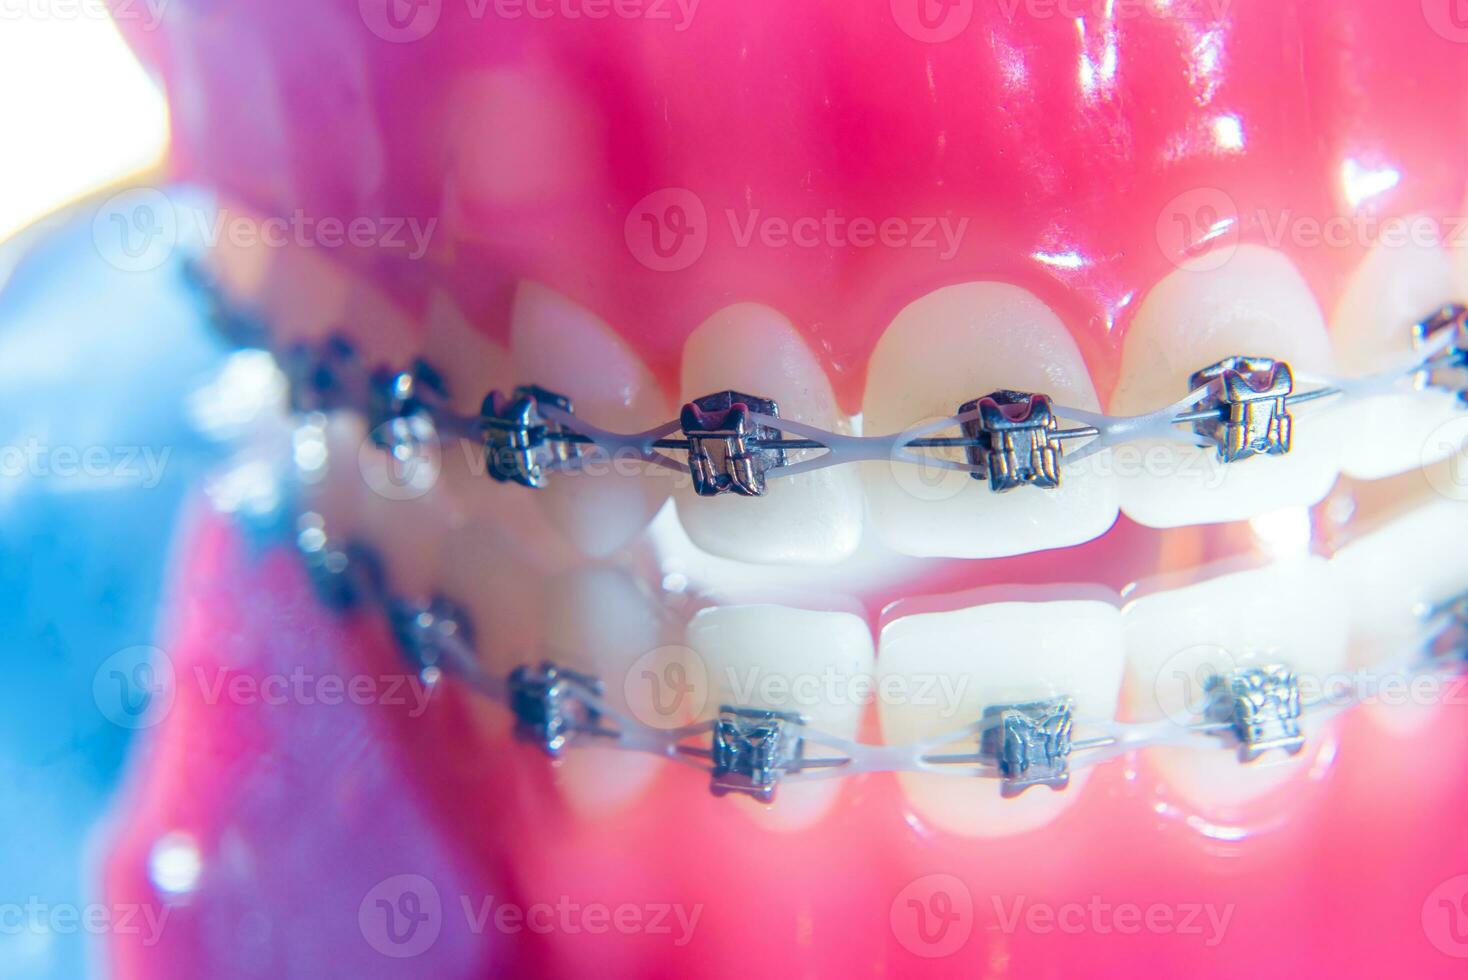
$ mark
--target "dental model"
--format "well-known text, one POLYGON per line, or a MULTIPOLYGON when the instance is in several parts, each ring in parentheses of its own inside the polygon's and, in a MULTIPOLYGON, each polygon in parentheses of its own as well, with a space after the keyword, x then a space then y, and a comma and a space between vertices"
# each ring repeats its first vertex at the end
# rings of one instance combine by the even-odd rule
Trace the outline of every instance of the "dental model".
MULTIPOLYGON (((763 497, 767 480, 801 470, 786 462, 786 450, 827 450, 816 465, 887 458, 923 464, 912 448, 963 448, 967 464, 951 464, 1003 493, 1024 486, 1050 491, 1060 486, 1064 439, 1090 440, 1076 456, 1097 452, 1125 439, 1166 437, 1171 427, 1184 424, 1225 463, 1290 452, 1293 436, 1292 405, 1328 398, 1366 398, 1395 391, 1401 382, 1445 390, 1468 403, 1468 307, 1448 303, 1411 327, 1416 359, 1369 377, 1331 380, 1306 392, 1296 392, 1289 364, 1267 357, 1231 357, 1191 374, 1187 398, 1141 417, 1112 417, 1054 406, 1045 394, 1001 390, 963 404, 956 416, 898 436, 857 438, 782 419, 775 401, 729 390, 687 403, 678 421, 641 434, 619 435, 596 430, 575 418, 572 399, 534 385, 486 395, 478 419, 453 415, 440 370, 420 360, 408 368, 366 367, 346 339, 334 334, 314 347, 294 346, 281 356, 297 417, 352 410, 366 418, 373 442, 399 464, 409 467, 442 432, 482 441, 487 475, 495 481, 543 489, 555 469, 576 465, 587 451, 625 452, 678 469, 660 450, 682 450, 697 495, 763 497), (926 432, 961 426, 962 437, 929 437, 926 432), (1079 418, 1084 426, 1060 430, 1057 418, 1079 418), (784 439, 781 428, 804 438, 784 439)), ((373 604, 388 617, 401 653, 432 682, 444 671, 512 708, 518 733, 554 757, 578 740, 708 765, 714 795, 738 792, 771 803, 780 781, 872 772, 946 772, 999 780, 1006 799, 1034 786, 1067 787, 1077 753, 1087 765, 1147 746, 1196 743, 1201 736, 1229 737, 1244 763, 1273 749, 1296 755, 1306 744, 1299 722, 1305 710, 1347 708, 1379 678, 1455 669, 1468 659, 1468 594, 1423 612, 1430 629, 1426 645, 1356 677, 1356 687, 1302 701, 1300 680, 1288 663, 1250 665, 1207 676, 1194 722, 1121 723, 1077 718, 1072 697, 987 705, 971 725, 911 744, 866 745, 814 729, 802 714, 723 703, 712 721, 670 730, 651 728, 606 705, 602 680, 548 661, 517 666, 506 679, 486 674, 472 644, 477 627, 454 600, 439 596, 425 602, 387 592, 380 556, 361 543, 333 541, 322 514, 307 512, 297 519, 297 544, 321 596, 337 609, 373 604), (941 748, 966 739, 976 742, 973 753, 942 753, 941 748), (807 756, 812 745, 829 750, 825 756, 807 756)), ((196 265, 188 265, 188 279, 205 296, 211 320, 226 341, 268 345, 257 318, 232 309, 196 265)))

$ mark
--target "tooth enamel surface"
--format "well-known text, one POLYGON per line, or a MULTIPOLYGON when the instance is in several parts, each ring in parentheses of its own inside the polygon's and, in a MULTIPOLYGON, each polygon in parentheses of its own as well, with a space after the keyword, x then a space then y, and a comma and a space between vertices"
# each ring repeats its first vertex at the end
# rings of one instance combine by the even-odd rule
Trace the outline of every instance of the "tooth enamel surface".
MULTIPOLYGON (((608 707, 635 719, 645 716, 646 703, 629 704, 629 696, 643 696, 650 692, 640 684, 623 682, 645 656, 659 647, 660 617, 653 598, 623 569, 591 566, 549 579, 543 613, 545 648, 555 663, 602 678, 608 707)), ((593 739, 566 755, 558 772, 559 782, 569 804, 588 817, 624 806, 642 795, 665 763, 652 755, 598 747, 593 739)))
POLYGON ((1424 609, 1468 591, 1468 553, 1462 545, 1468 538, 1468 504, 1450 500, 1438 500, 1400 517, 1341 549, 1330 561, 1332 576, 1345 600, 1351 626, 1352 662, 1364 667, 1391 660, 1419 647, 1426 635, 1420 613, 1424 609))
MULTIPOLYGON (((1119 379, 1108 410, 1114 415, 1143 415, 1174 403, 1188 394, 1188 378, 1194 372, 1233 355, 1271 357, 1288 362, 1294 370, 1297 391, 1310 387, 1300 379, 1305 372, 1330 373, 1333 365, 1324 322, 1312 293, 1289 259, 1279 252, 1250 244, 1242 247, 1221 267, 1205 271, 1176 270, 1159 282, 1144 298, 1126 335, 1119 379)), ((1328 426, 1317 425, 1323 402, 1291 407, 1295 421, 1293 447, 1287 455, 1250 458, 1227 464, 1217 463, 1214 449, 1146 439, 1118 448, 1114 454, 1122 511, 1139 523, 1159 528, 1241 520, 1263 512, 1317 503, 1336 481, 1338 452, 1328 426)))
MULTIPOLYGON (((980 720, 986 706, 1069 695, 1074 699, 1076 721, 1110 720, 1115 717, 1124 664, 1119 611, 1105 602, 1087 601, 1001 602, 946 612, 921 614, 897 619, 883 628, 879 648, 879 714, 884 743, 898 744, 940 736, 980 720)), ((1060 792, 1039 785, 1009 799, 1001 798, 999 781, 936 773, 902 773, 897 777, 915 810, 928 822, 956 835, 1001 837, 1042 827, 1078 799, 1088 774, 1084 769, 1072 772, 1070 785, 1060 792)), ((972 753, 977 741, 971 735, 942 752, 972 753)))
MULTIPOLYGON (((598 427, 617 432, 642 432, 672 417, 651 373, 607 324, 579 305, 540 284, 525 282, 518 287, 513 309, 511 350, 520 384, 536 384, 570 398, 577 416, 598 427)), ((613 553, 641 532, 666 498, 671 487, 670 471, 629 459, 608 462, 604 458, 583 470, 552 473, 548 487, 536 492, 551 518, 584 553, 599 558, 613 553)))
MULTIPOLYGON (((675 496, 679 516, 691 540, 714 555, 748 562, 820 564, 836 563, 852 554, 859 544, 864 516, 863 493, 854 466, 834 466, 812 472, 769 479, 765 496, 752 500, 734 495, 699 498, 685 480, 675 496)), ((683 351, 682 401, 731 389, 776 401, 782 417, 842 433, 850 432, 849 420, 839 411, 827 375, 795 328, 777 311, 755 304, 737 304, 715 313, 690 336, 683 351)), ((790 464, 818 453, 786 453, 790 464)))
MULTIPOLYGON (((863 429, 871 435, 905 431, 922 423, 956 414, 961 404, 1003 388, 1051 395, 1055 405, 1097 412, 1098 400, 1080 352, 1056 314, 1026 290, 999 282, 974 282, 938 289, 901 310, 876 346, 870 364, 863 408, 863 429)), ((1024 487, 998 495, 966 473, 900 463, 876 462, 861 464, 874 531, 890 549, 909 555, 976 558, 1005 556, 1081 543, 1101 535, 1113 524, 1118 512, 1114 481, 1098 472, 1093 459, 1076 465, 1061 464, 1062 484, 1056 491, 1024 487)), ((934 434, 958 435, 956 427, 934 434)), ((962 460, 961 450, 944 456, 962 460)))
MULTIPOLYGON (((1403 243, 1377 244, 1350 280, 1333 316, 1331 336, 1340 370, 1349 377, 1366 375, 1413 361, 1412 326, 1455 295, 1451 262, 1443 250, 1416 240, 1403 243)), ((1447 441, 1431 439, 1435 429, 1462 411, 1452 394, 1431 389, 1356 400, 1332 409, 1328 420, 1340 429, 1337 438, 1344 472, 1359 479, 1378 479, 1437 462, 1452 451, 1447 441)))
MULTIPOLYGON (((1323 559, 1310 556, 1290 559, 1259 569, 1222 575, 1196 584, 1143 596, 1123 609, 1123 626, 1127 657, 1127 680, 1124 704, 1128 717, 1141 722, 1170 718, 1181 724, 1194 720, 1187 706, 1200 704, 1207 675, 1235 668, 1283 662, 1300 676, 1303 692, 1339 674, 1346 665, 1348 612, 1323 559)), ((1155 747, 1144 752, 1170 785, 1202 807, 1235 805, 1262 796, 1304 770, 1312 756, 1312 724, 1307 714, 1302 726, 1308 738, 1305 748, 1294 758, 1274 750, 1245 765, 1223 741, 1199 738, 1199 746, 1155 747)))
MULTIPOLYGON (((853 614, 803 610, 773 605, 745 605, 707 609, 694 616, 687 626, 686 641, 699 668, 689 676, 707 679, 702 718, 716 718, 720 705, 795 712, 804 716, 813 730, 848 739, 856 738, 864 708, 863 683, 868 691, 873 672, 873 644, 867 623, 853 614)), ((741 793, 727 798, 752 811, 758 821, 774 829, 793 830, 809 827, 819 820, 836 801, 842 782, 841 778, 780 784, 774 803, 767 806, 741 793)), ((815 757, 833 754, 818 744, 807 743, 807 756, 815 757)))
POLYGON ((506 529, 490 523, 465 526, 449 536, 442 550, 441 567, 436 590, 463 607, 472 623, 475 650, 481 663, 501 678, 519 664, 540 661, 545 637, 547 581, 551 577, 540 563, 538 550, 527 550, 510 537, 506 529))

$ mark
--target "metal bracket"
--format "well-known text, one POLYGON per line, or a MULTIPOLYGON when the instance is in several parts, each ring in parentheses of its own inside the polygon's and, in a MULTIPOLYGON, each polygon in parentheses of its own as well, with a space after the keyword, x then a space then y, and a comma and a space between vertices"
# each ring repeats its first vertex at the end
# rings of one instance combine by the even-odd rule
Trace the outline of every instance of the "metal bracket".
POLYGON ((1444 349, 1433 356, 1424 367, 1417 372, 1415 381, 1418 388, 1433 387, 1456 393, 1458 400, 1468 405, 1468 307, 1458 304, 1448 304, 1414 326, 1414 346, 1424 348, 1444 332, 1450 332, 1453 338, 1444 349))
POLYGON ((726 493, 758 497, 766 493, 766 471, 785 464, 783 449, 761 448, 760 443, 781 438, 779 430, 753 421, 752 412, 778 417, 778 405, 774 401, 731 391, 725 391, 697 399, 685 405, 680 414, 681 427, 688 440, 688 461, 695 491, 699 496, 715 496, 726 493))
POLYGON ((804 750, 804 740, 798 731, 808 723, 804 717, 796 713, 741 708, 723 705, 713 728, 712 755, 713 765, 711 789, 715 797, 734 792, 747 794, 767 803, 773 799, 780 775, 787 770, 798 769, 804 750))
POLYGON ((542 488, 547 484, 546 465, 564 463, 581 455, 581 447, 574 442, 549 437, 565 434, 562 426, 543 418, 539 408, 544 404, 570 414, 574 410, 569 398, 532 384, 516 388, 512 397, 507 398, 495 390, 484 399, 480 417, 488 476, 499 482, 511 482, 534 488, 542 488))
POLYGON ((1205 692, 1213 696, 1209 714, 1216 721, 1226 722, 1239 745, 1240 761, 1249 762, 1270 749, 1281 749, 1294 755, 1303 748, 1305 740, 1299 726, 1302 709, 1298 676, 1282 663, 1236 669, 1225 675, 1213 675, 1205 685, 1205 692))
POLYGON ((441 374, 420 359, 407 370, 394 372, 383 367, 374 371, 369 382, 367 423, 373 443, 401 460, 417 455, 422 446, 438 438, 433 414, 442 408, 446 401, 446 389, 441 374))
POLYGON ((982 721, 987 724, 980 736, 979 754, 998 767, 1002 779, 1001 796, 1011 799, 1032 786, 1047 785, 1056 790, 1063 789, 1069 782, 1069 758, 1072 752, 1073 700, 1067 696, 1037 701, 989 706, 983 712, 982 721))
POLYGON ((288 349, 282 357, 282 368, 289 382, 290 406, 297 413, 325 412, 356 407, 356 394, 352 381, 359 369, 357 354, 351 342, 341 334, 334 334, 315 344, 297 344, 288 349))
POLYGON ((1254 357, 1231 357, 1194 373, 1189 379, 1190 389, 1208 388, 1208 395, 1198 406, 1200 410, 1223 409, 1227 411, 1222 419, 1208 418, 1193 422, 1195 432, 1215 444, 1219 461, 1231 462, 1257 455, 1283 455, 1290 451, 1292 423, 1286 400, 1293 392, 1292 371, 1287 363, 1270 358, 1254 357))
POLYGON ((549 661, 543 661, 539 667, 519 666, 511 673, 508 684, 511 707, 517 719, 516 733, 521 737, 539 744, 550 756, 558 756, 576 731, 599 729, 601 714, 577 694, 600 698, 604 690, 602 682, 596 677, 560 667, 549 661))
POLYGON ((977 480, 988 480, 992 491, 1003 492, 1027 485, 1047 489, 1059 488, 1061 476, 1062 443, 1054 435, 1059 429, 1049 396, 1010 390, 1000 390, 966 403, 959 407, 959 415, 978 410, 978 417, 964 422, 962 428, 967 437, 982 442, 967 449, 967 460, 978 468, 970 475, 977 480))
POLYGON ((443 597, 436 597, 428 602, 396 602, 389 608, 389 622, 402 653, 421 671, 444 669, 444 642, 450 638, 457 637, 467 645, 473 644, 473 632, 470 619, 461 607, 443 597))

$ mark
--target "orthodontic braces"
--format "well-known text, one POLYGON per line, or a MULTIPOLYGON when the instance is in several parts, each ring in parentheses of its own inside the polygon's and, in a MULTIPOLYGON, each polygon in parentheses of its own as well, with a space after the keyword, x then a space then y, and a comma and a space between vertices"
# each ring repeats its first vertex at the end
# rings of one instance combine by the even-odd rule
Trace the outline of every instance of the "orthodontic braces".
MULTIPOLYGON (((1246 764, 1273 750, 1295 755, 1305 747, 1305 717, 1324 719, 1358 702, 1382 677, 1455 670, 1468 662, 1468 592, 1425 613, 1428 635, 1421 650, 1359 674, 1350 692, 1304 700, 1298 675, 1285 662, 1251 665, 1209 676, 1190 723, 1169 720, 1141 723, 1078 719, 1070 696, 988 705, 974 722, 934 738, 898 745, 862 743, 816 730, 799 713, 725 703, 711 720, 671 730, 645 725, 606 705, 602 679, 547 661, 519 666, 502 678, 483 670, 472 646, 473 626, 458 607, 440 596, 418 603, 385 592, 379 562, 365 549, 348 546, 332 553, 352 557, 326 566, 312 558, 323 549, 301 545, 322 599, 339 611, 372 604, 386 610, 402 653, 430 681, 447 672, 480 694, 507 705, 515 717, 515 734, 555 758, 581 743, 649 753, 704 769, 715 797, 737 792, 769 804, 783 783, 875 772, 930 771, 999 781, 1001 797, 1012 798, 1037 785, 1065 790, 1073 771, 1139 749, 1160 745, 1214 746, 1219 739, 1246 764), (960 741, 972 744, 971 752, 943 752, 960 741), (807 755, 812 746, 824 747, 826 755, 807 755)), ((315 544, 322 518, 311 511, 299 518, 302 538, 315 544)))
MULTIPOLYGON (((1412 328, 1419 358, 1408 368, 1295 393, 1289 365, 1269 358, 1233 357, 1194 373, 1187 398, 1154 414, 1124 419, 1056 407, 1042 394, 1000 390, 961 406, 957 416, 899 436, 856 438, 781 419, 775 402, 727 390, 686 405, 679 421, 632 437, 601 432, 576 420, 570 399, 534 386, 520 387, 508 398, 492 391, 477 420, 452 415, 440 375, 421 360, 405 371, 365 370, 349 342, 339 336, 289 349, 281 358, 297 414, 363 409, 379 446, 402 459, 442 432, 481 438, 492 479, 544 487, 549 470, 576 463, 589 445, 604 452, 627 448, 663 465, 682 468, 655 450, 682 449, 699 494, 763 495, 768 478, 832 465, 839 449, 851 459, 891 458, 964 470, 1001 492, 1028 485, 1050 490, 1059 485, 1063 440, 1092 439, 1072 460, 1119 441, 1156 436, 1175 425, 1191 424, 1197 443, 1213 445, 1221 462, 1290 451, 1293 404, 1353 393, 1371 394, 1407 375, 1420 388, 1447 389, 1468 405, 1468 306, 1444 306, 1412 328), (913 448, 965 448, 968 465, 911 454, 913 448), (832 449, 824 458, 788 464, 786 450, 832 449), (925 433, 958 425, 963 437, 931 437, 925 433), (1087 423, 1077 428, 1059 429, 1060 415, 1087 423), (807 437, 785 439, 782 429, 807 437)), ((1202 744, 1219 737, 1246 763, 1273 749, 1295 754, 1305 746, 1300 722, 1307 712, 1322 717, 1351 705, 1373 678, 1402 670, 1433 671, 1468 663, 1468 593, 1426 612, 1432 630, 1424 648, 1363 675, 1347 699, 1303 701, 1298 676, 1283 662, 1245 667, 1209 678, 1193 724, 1078 720, 1069 696, 987 706, 976 721, 944 735, 904 745, 870 745, 813 730, 799 714, 724 703, 710 721, 670 730, 643 725, 606 706, 601 679, 547 661, 519 666, 503 679, 483 671, 473 649, 474 629, 462 608, 443 596, 420 602, 389 593, 380 558, 363 544, 330 540, 322 515, 308 511, 297 518, 296 545, 321 600, 338 611, 375 605, 385 613, 401 652, 429 682, 446 673, 511 708, 516 734, 555 757, 580 740, 658 755, 706 769, 713 794, 742 793, 770 803, 780 783, 868 772, 931 771, 998 780, 1004 798, 1041 785, 1063 790, 1073 770, 1145 747, 1163 744, 1202 744), (963 740, 974 744, 971 753, 939 751, 963 740), (815 744, 833 753, 815 758, 805 753, 815 744)), ((211 317, 227 341, 263 350, 267 335, 258 321, 229 307, 196 266, 185 269, 211 303, 211 317)))
MULTIPOLYGON (((697 495, 764 496, 768 480, 847 462, 884 459, 964 471, 1001 493, 1028 486, 1052 491, 1061 485, 1063 460, 1077 461, 1117 444, 1150 437, 1214 448, 1219 463, 1290 452, 1293 440, 1292 407, 1321 399, 1379 394, 1409 377, 1416 388, 1449 391, 1468 408, 1468 304, 1444 305, 1410 328, 1417 357, 1408 365, 1361 378, 1323 380, 1319 387, 1298 393, 1290 364, 1270 357, 1232 356, 1191 374, 1188 394, 1177 403, 1143 416, 1120 417, 1055 406, 1048 394, 999 390, 960 405, 957 415, 891 436, 845 436, 781 417, 776 401, 732 390, 704 396, 683 406, 679 419, 635 435, 605 432, 577 418, 569 398, 533 384, 486 395, 477 418, 453 413, 441 373, 420 359, 405 369, 367 368, 346 338, 335 334, 315 344, 294 344, 278 357, 290 384, 292 407, 298 412, 356 410, 366 416, 375 444, 404 461, 442 434, 480 440, 490 479, 543 489, 552 471, 577 467, 595 453, 629 453, 656 465, 690 473, 697 495), (912 452, 914 449, 964 449, 965 463, 912 452), (824 450, 823 455, 791 462, 788 451, 824 450), (1064 443, 1083 439, 1089 441, 1067 457, 1064 443), (667 449, 687 454, 683 465, 663 454, 667 449), (956 426, 960 437, 930 434, 956 426), (1060 417, 1083 423, 1061 429, 1060 417)), ((194 285, 208 297, 213 318, 228 341, 258 345, 266 335, 256 319, 230 309, 202 269, 190 262, 184 266, 194 285)))

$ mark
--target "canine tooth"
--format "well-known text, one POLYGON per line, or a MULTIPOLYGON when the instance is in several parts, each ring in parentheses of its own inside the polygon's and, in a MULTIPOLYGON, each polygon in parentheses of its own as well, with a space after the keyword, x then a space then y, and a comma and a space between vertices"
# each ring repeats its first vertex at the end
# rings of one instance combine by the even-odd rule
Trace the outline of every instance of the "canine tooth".
MULTIPOLYGON (((860 679, 870 680, 873 673, 873 643, 865 620, 849 613, 813 611, 773 605, 743 605, 705 609, 693 617, 686 630, 686 641, 708 683, 702 718, 715 717, 721 704, 793 712, 804 715, 813 730, 848 739, 856 737, 865 705, 860 679)), ((842 780, 822 779, 809 782, 780 785, 775 803, 769 807, 743 795, 734 798, 751 807, 758 821, 774 829, 793 830, 810 827, 834 805, 842 780)), ((826 756, 832 753, 818 744, 807 744, 807 756, 826 756)))
MULTIPOLYGON (((641 716, 640 705, 629 704, 629 698, 643 691, 639 685, 623 682, 640 660, 658 647, 661 632, 659 610, 651 596, 623 569, 590 565, 550 579, 543 608, 545 649, 555 663, 603 678, 607 706, 635 718, 641 716)), ((560 785, 570 805, 588 817, 615 809, 636 800, 653 781, 664 763, 654 756, 599 747, 593 741, 564 757, 559 774, 560 785)))
MULTIPOLYGON (((999 282, 972 282, 939 289, 906 306, 894 319, 872 354, 863 408, 863 427, 872 434, 904 431, 924 422, 956 414, 960 405, 996 390, 1013 389, 1051 395, 1056 405, 1098 412, 1097 396, 1077 346, 1055 313, 1025 289, 999 282)), ((1023 488, 1000 495, 966 473, 900 463, 875 462, 862 465, 875 533, 894 551, 917 556, 996 557, 1076 544, 1098 537, 1112 525, 1118 512, 1114 482, 1093 465, 1100 456, 1069 466, 1062 462, 1062 486, 1054 491, 1023 488)), ((960 450, 945 456, 962 460, 960 450)))
POLYGON ((1330 561, 1332 576, 1344 598, 1351 629, 1352 662, 1364 667, 1390 660, 1416 649, 1425 638, 1423 611, 1468 591, 1468 555, 1461 546, 1468 531, 1468 507, 1455 500, 1435 500, 1394 520, 1342 548, 1330 561))
MULTIPOLYGON (((764 497, 756 502, 733 496, 699 497, 685 484, 675 496, 679 515, 691 540, 714 555, 748 562, 822 564, 839 562, 855 552, 861 536, 864 506, 859 477, 850 466, 835 466, 789 477, 771 478, 764 497)), ((849 422, 838 408, 827 375, 795 328, 778 312, 751 302, 728 307, 712 315, 688 338, 683 351, 682 392, 683 401, 730 389, 777 401, 781 416, 837 432, 850 432, 849 422)), ((787 453, 790 463, 817 453, 787 453)))
MULTIPOLYGON (((919 614, 896 619, 882 629, 879 647, 879 714, 884 742, 892 745, 939 736, 980 720, 985 707, 1068 695, 1074 699, 1076 720, 1114 719, 1124 664, 1120 616, 1115 606, 1097 600, 1038 602, 1003 601, 951 611, 919 614), (934 697, 919 696, 928 689, 934 697)), ((1089 773, 1078 769, 1063 793, 1041 786, 1028 789, 1015 798, 1003 799, 998 781, 938 773, 902 773, 897 776, 908 798, 921 817, 949 832, 967 836, 1004 836, 1033 830, 1049 822, 1078 798, 1089 773)), ((974 752, 976 742, 969 737, 944 752, 974 752)))
MULTIPOLYGON (((1174 403, 1188 394, 1188 377, 1195 371, 1234 355, 1269 357, 1288 362, 1296 374, 1296 389, 1303 389, 1299 376, 1307 372, 1330 373, 1333 364, 1323 319, 1309 287, 1286 256, 1261 246, 1245 245, 1220 267, 1200 272, 1179 268, 1161 280, 1143 299, 1125 338, 1120 376, 1109 409, 1113 415, 1141 415, 1174 403)), ((1291 407, 1296 422, 1293 447, 1287 455, 1255 457, 1227 464, 1216 462, 1213 449, 1147 439, 1118 448, 1115 453, 1122 511, 1137 522, 1155 527, 1235 521, 1285 507, 1313 505, 1325 496, 1337 477, 1337 452, 1326 428, 1316 425, 1322 403, 1291 407)))
MULTIPOLYGON (((1414 240, 1404 245, 1383 243, 1377 244, 1352 277, 1333 317, 1331 337, 1341 371, 1349 376, 1365 375, 1414 360, 1410 327, 1455 294, 1451 261, 1441 248, 1414 240)), ((1379 479, 1436 462, 1452 452, 1449 443, 1431 438, 1435 429, 1462 412, 1452 393, 1430 390, 1373 397, 1343 404, 1326 416, 1335 428, 1344 472, 1359 479, 1379 479)))
MULTIPOLYGON (((617 432, 641 432, 670 419, 670 412, 652 374, 608 325, 584 308, 547 287, 524 281, 518 288, 513 308, 511 349, 520 383, 532 383, 571 397, 577 416, 594 425, 617 432)), ((594 557, 607 556, 625 545, 644 528, 669 494, 671 472, 636 460, 602 460, 579 470, 558 471, 544 490, 536 492, 553 520, 583 552, 594 557)))
MULTIPOLYGON (((1203 685, 1208 675, 1259 664, 1284 663, 1298 673, 1303 689, 1328 682, 1344 669, 1347 652, 1347 610, 1322 558, 1303 556, 1140 597, 1122 610, 1127 659, 1127 682, 1124 701, 1129 717, 1142 722, 1170 718, 1182 725, 1197 719, 1189 712, 1204 701, 1203 685)), ((1183 746, 1154 747, 1146 752, 1169 784, 1201 806, 1227 806, 1240 804, 1268 793, 1308 766, 1311 746, 1292 758, 1275 751, 1243 765, 1234 754, 1200 739, 1198 748, 1183 746)), ((1307 716, 1302 726, 1308 735, 1312 726, 1307 716)))

